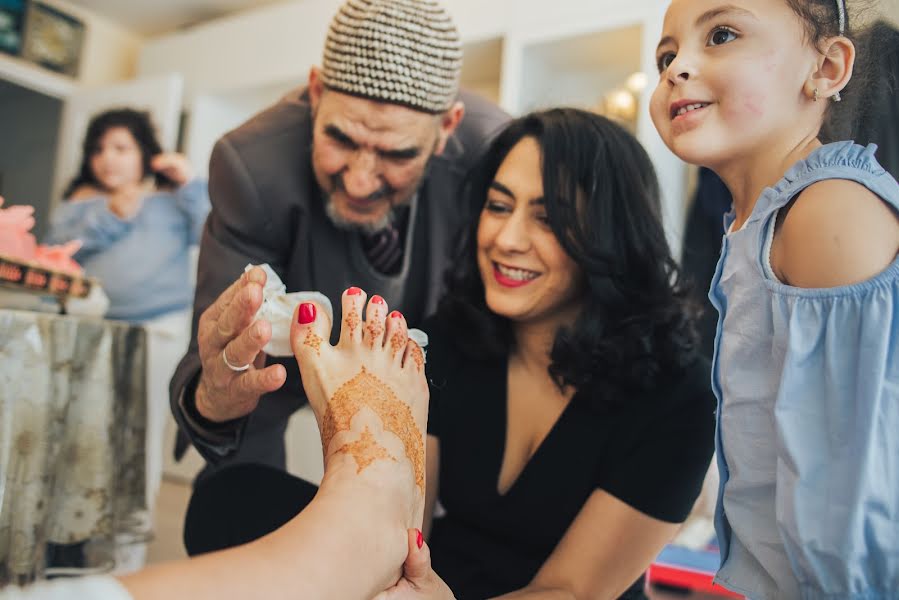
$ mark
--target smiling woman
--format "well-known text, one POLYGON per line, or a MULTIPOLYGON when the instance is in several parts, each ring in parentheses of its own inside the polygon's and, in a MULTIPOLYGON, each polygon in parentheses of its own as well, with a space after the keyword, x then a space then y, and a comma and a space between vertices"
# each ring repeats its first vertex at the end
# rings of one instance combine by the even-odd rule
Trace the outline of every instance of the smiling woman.
POLYGON ((532 137, 525 137, 510 150, 490 185, 486 202, 480 216, 477 234, 478 262, 481 278, 484 283, 487 305, 494 313, 516 321, 540 319, 550 314, 561 320, 580 311, 583 294, 582 273, 574 261, 562 248, 548 223, 540 171, 541 155, 539 143, 532 137))
POLYGON ((500 134, 468 185, 469 210, 482 214, 463 235, 453 271, 448 274, 450 292, 443 302, 443 310, 461 325, 471 324, 475 331, 468 337, 472 351, 485 356, 504 354, 512 343, 511 314, 506 314, 497 303, 505 288, 493 273, 506 282, 532 280, 521 293, 531 300, 548 279, 555 279, 543 290, 555 298, 548 312, 556 314, 564 307, 578 319, 561 319, 567 326, 553 349, 556 373, 572 385, 590 384, 601 365, 599 381, 605 381, 611 366, 617 384, 631 384, 690 362, 695 341, 693 329, 694 308, 688 301, 661 226, 658 184, 649 158, 634 137, 610 121, 581 111, 558 109, 521 118, 500 134))
POLYGON ((665 240, 659 216, 658 188, 650 160, 632 135, 603 117, 570 108, 523 116, 501 132, 472 176, 468 192, 470 219, 448 277, 448 293, 435 316, 422 327, 429 333, 428 373, 431 384, 425 522, 434 570, 412 546, 405 581, 385 594, 388 600, 436 598, 448 586, 458 598, 488 598, 524 591, 535 597, 642 598, 640 575, 685 518, 698 493, 712 453, 713 404, 707 363, 696 358, 692 315, 665 240), (447 514, 430 522, 437 495, 447 514))

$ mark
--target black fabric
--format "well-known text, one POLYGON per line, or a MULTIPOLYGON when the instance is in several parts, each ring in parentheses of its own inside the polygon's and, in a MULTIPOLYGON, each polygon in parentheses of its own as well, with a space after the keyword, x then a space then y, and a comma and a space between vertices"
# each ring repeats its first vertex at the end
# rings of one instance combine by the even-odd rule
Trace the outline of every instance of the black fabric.
POLYGON ((701 350, 705 358, 712 359, 717 328, 718 313, 709 300, 708 295, 720 253, 724 233, 723 216, 729 211, 732 204, 732 196, 723 181, 712 171, 706 168, 700 168, 696 193, 688 214, 684 239, 682 264, 684 272, 690 277, 696 302, 702 307, 702 314, 697 326, 700 336, 701 350))
POLYGON ((277 529, 299 513, 312 499, 317 491, 315 485, 290 475, 284 471, 260 464, 243 464, 223 469, 197 482, 186 513, 183 539, 186 551, 191 556, 228 548, 252 541, 277 529))
MULTIPOLYGON (((527 585, 553 550, 594 490, 602 489, 649 516, 672 522, 684 521, 698 495, 713 452, 715 400, 710 388, 710 366, 701 358, 683 376, 661 385, 657 392, 646 397, 635 397, 628 407, 612 413, 597 411, 588 399, 577 393, 505 496, 496 491, 506 436, 506 361, 485 362, 467 359, 453 346, 448 335, 432 321, 425 325, 431 341, 427 356, 432 398, 428 431, 439 438, 440 454, 439 497, 447 515, 434 521, 430 542, 434 569, 460 598, 489 598, 527 585)), ((639 582, 623 597, 639 597, 639 582)))

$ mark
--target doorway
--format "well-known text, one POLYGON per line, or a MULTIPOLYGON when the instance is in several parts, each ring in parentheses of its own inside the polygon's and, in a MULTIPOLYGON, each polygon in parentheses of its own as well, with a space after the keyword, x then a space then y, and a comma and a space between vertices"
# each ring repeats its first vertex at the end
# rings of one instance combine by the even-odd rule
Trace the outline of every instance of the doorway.
POLYGON ((39 240, 46 232, 51 204, 56 155, 63 104, 63 100, 0 79, 0 196, 4 197, 7 204, 26 204, 34 206, 36 223, 33 232, 39 240))

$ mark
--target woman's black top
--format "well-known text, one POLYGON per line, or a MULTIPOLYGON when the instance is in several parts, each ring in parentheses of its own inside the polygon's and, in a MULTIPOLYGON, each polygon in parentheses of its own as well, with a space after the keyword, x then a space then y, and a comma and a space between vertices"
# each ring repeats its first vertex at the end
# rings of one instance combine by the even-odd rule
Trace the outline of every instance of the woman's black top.
MULTIPOLYGON (((680 376, 671 378, 650 393, 643 392, 627 399, 627 407, 614 410, 598 409, 603 399, 575 395, 507 493, 500 496, 497 489, 506 436, 507 406, 507 359, 487 361, 468 358, 455 346, 448 327, 432 318, 425 326, 430 339, 426 361, 431 393, 428 433, 440 438, 439 499, 446 515, 435 519, 429 541, 433 567, 460 600, 489 598, 525 587, 540 569, 594 490, 602 489, 637 510, 656 519, 677 523, 685 519, 700 491, 713 452, 715 400, 710 388, 710 367, 700 358, 680 376)), ((641 578, 623 598, 640 597, 641 578)))

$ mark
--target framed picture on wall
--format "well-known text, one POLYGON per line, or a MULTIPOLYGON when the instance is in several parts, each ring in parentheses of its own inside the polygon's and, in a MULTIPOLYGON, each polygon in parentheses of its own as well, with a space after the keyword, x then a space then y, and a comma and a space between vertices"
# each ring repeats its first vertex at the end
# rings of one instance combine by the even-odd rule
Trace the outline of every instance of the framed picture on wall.
POLYGON ((84 23, 73 17, 54 8, 37 1, 32 1, 27 4, 24 30, 25 29, 22 51, 22 57, 47 68, 73 77, 77 77, 85 29, 84 23))
POLYGON ((22 43, 25 6, 25 0, 0 0, 0 52, 3 52, 14 55, 18 55, 20 51, 22 43))

